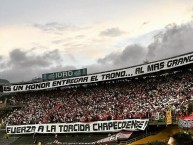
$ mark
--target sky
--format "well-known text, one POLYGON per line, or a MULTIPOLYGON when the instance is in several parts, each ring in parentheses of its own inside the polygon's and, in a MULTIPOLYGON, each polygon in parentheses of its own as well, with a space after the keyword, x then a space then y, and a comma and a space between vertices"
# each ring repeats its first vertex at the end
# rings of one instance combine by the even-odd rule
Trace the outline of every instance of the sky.
POLYGON ((141 64, 145 61, 154 61, 186 53, 193 51, 193 0, 187 0, 131 0, 0 0, 0 79, 6 79, 12 83, 17 82, 26 81, 40 77, 45 73, 63 71, 76 69, 87 68, 88 73, 94 73, 126 67, 141 64))

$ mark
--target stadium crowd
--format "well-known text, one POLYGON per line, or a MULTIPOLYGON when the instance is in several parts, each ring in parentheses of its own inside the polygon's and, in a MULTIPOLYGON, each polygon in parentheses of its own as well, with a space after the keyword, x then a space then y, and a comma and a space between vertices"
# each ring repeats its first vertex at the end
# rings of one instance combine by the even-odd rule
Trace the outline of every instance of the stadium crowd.
POLYGON ((11 105, 23 104, 23 108, 14 110, 10 115, 4 118, 4 122, 10 125, 27 124, 50 123, 90 122, 93 121, 129 119, 130 118, 149 118, 155 116, 156 113, 165 114, 167 110, 172 109, 174 113, 180 116, 187 115, 188 104, 193 98, 193 69, 189 69, 185 71, 172 71, 174 72, 159 75, 155 75, 131 78, 91 84, 83 85, 71 86, 59 89, 17 93, 12 95, 12 97, 9 101, 11 105))

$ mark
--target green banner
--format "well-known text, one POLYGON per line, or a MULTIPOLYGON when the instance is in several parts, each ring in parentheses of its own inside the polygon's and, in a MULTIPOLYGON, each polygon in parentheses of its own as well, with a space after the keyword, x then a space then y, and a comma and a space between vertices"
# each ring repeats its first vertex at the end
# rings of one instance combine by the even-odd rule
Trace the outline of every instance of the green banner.
POLYGON ((87 68, 83 68, 85 69, 70 70, 66 71, 56 72, 44 74, 42 74, 42 80, 45 81, 54 80, 73 77, 83 76, 87 75, 87 68))

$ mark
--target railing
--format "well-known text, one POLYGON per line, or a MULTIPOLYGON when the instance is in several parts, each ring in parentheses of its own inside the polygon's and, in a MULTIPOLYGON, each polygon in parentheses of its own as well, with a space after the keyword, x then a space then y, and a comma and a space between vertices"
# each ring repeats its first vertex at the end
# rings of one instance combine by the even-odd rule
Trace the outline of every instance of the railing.
POLYGON ((127 143, 131 143, 143 138, 153 135, 157 134, 155 133, 157 132, 152 132, 154 133, 150 132, 145 134, 144 134, 140 136, 133 138, 127 141, 127 143))

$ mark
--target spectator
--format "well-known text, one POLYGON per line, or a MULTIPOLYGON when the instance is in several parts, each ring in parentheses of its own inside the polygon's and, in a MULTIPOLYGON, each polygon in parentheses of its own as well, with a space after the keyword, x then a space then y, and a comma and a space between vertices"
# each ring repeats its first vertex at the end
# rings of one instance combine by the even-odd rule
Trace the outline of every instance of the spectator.
POLYGON ((168 145, 192 145, 193 143, 193 141, 191 135, 184 133, 177 133, 175 134, 169 138, 168 145))

